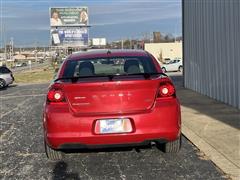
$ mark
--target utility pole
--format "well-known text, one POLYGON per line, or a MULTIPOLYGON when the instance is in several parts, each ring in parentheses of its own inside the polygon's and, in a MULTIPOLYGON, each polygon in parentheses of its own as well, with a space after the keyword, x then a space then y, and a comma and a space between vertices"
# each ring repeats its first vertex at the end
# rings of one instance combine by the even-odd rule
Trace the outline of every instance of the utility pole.
POLYGON ((5 62, 7 59, 7 45, 5 41, 4 40, 5 52, 5 62))
POLYGON ((132 49, 132 37, 130 37, 130 49, 132 49))
POLYGON ((37 41, 35 41, 35 62, 37 62, 37 41))
POLYGON ((9 56, 10 60, 13 60, 13 56, 14 54, 13 49, 14 45, 13 38, 12 36, 10 39, 10 58, 9 56))
POLYGON ((152 43, 152 34, 153 33, 149 32, 149 42, 152 43))

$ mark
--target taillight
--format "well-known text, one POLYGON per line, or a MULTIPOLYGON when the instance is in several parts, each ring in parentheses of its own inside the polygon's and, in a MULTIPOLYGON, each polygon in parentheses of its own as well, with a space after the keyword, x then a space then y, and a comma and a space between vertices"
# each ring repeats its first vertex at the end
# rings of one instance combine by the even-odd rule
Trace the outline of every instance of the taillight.
POLYGON ((162 82, 160 85, 159 90, 158 97, 170 97, 175 95, 175 89, 173 85, 174 84, 172 84, 169 82, 162 82))
POLYGON ((65 100, 64 94, 62 89, 58 88, 57 89, 55 85, 55 87, 53 86, 49 91, 47 95, 47 100, 50 102, 64 102, 65 100))

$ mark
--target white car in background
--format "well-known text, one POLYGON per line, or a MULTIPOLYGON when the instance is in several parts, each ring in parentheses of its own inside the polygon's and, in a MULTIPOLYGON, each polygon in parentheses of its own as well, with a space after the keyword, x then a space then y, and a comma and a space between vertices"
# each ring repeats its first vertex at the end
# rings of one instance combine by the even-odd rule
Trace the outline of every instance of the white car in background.
POLYGON ((0 66, 0 89, 5 87, 8 86, 8 85, 13 83, 14 79, 12 72, 6 67, 4 66, 0 66))
POLYGON ((175 71, 179 71, 182 72, 183 70, 183 64, 181 59, 176 59, 172 60, 165 64, 162 64, 161 67, 163 72, 175 71))

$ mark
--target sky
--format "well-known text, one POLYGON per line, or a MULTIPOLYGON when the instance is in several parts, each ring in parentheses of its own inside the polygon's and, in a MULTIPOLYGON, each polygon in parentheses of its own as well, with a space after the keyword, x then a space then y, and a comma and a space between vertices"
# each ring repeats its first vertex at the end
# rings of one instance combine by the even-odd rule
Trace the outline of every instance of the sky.
POLYGON ((150 35, 151 32, 155 31, 159 31, 166 34, 170 33, 177 36, 181 35, 181 0, 77 0, 0 0, 0 47, 2 47, 5 42, 9 42, 12 36, 16 46, 32 46, 36 44, 39 46, 48 46, 50 37, 49 7, 76 7, 87 6, 89 11, 89 23, 91 26, 89 32, 89 38, 106 37, 109 42, 122 39, 140 39, 146 34, 150 35))

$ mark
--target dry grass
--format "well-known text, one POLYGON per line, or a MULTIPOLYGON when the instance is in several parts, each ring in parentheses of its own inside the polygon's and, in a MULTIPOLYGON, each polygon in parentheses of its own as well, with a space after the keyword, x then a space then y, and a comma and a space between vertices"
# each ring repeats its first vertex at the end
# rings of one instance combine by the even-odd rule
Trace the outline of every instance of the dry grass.
POLYGON ((33 71, 27 71, 16 73, 14 73, 15 81, 17 83, 47 83, 51 81, 55 73, 54 74, 54 69, 51 67, 42 67, 42 68, 31 70, 33 71))

